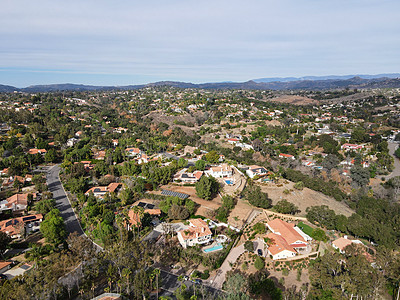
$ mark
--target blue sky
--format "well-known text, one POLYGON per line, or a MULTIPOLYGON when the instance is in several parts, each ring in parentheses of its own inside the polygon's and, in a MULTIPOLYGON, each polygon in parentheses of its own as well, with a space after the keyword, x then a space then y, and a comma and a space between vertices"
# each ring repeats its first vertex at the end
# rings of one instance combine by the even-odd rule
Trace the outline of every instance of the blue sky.
POLYGON ((130 0, 36 0, 2 0, 0 14, 0 83, 22 87, 34 84, 73 83, 108 85, 120 85, 146 83, 163 80, 173 80, 194 82, 243 81, 259 77, 396 73, 400 72, 400 1, 378 0, 273 0, 240 0, 195 0, 142 1, 130 0))

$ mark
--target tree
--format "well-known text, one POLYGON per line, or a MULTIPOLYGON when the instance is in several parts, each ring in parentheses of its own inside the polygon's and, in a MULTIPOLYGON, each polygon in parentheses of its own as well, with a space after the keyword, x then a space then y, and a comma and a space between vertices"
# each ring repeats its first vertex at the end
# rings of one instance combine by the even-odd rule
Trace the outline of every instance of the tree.
POLYGON ((12 239, 4 232, 2 231, 0 231, 0 254, 2 258, 3 258, 4 253, 12 239))
POLYGON ((217 151, 213 150, 209 152, 204 156, 207 161, 211 163, 218 163, 220 155, 219 157, 219 155, 217 151))
POLYGON ((270 200, 267 193, 262 192, 260 187, 255 185, 249 185, 244 189, 243 194, 246 200, 251 204, 257 207, 266 208, 270 208, 272 203, 272 202, 271 198, 270 200))
POLYGON ((254 252, 254 243, 251 241, 246 241, 244 245, 245 250, 246 250, 250 252, 254 252))
POLYGON ((187 166, 188 162, 188 161, 183 158, 179 158, 178 163, 177 161, 178 167, 179 168, 183 168, 187 166))
POLYGON ((254 264, 255 268, 258 270, 260 270, 264 268, 265 267, 265 263, 264 259, 258 256, 255 261, 254 264))
POLYGON ((315 206, 309 207, 306 209, 306 213, 307 211, 306 217, 310 222, 314 224, 318 224, 325 227, 330 230, 335 228, 336 219, 336 215, 334 211, 330 209, 326 205, 322 205, 320 206, 315 206))
POLYGON ((368 169, 358 165, 356 165, 351 168, 351 172, 350 176, 354 184, 355 184, 359 187, 365 187, 369 182, 370 178, 370 174, 368 169))
POLYGON ((36 206, 36 210, 38 210, 41 214, 45 215, 51 211, 51 210, 55 208, 55 204, 56 204, 54 199, 44 199, 36 203, 35 208, 36 206))
POLYGON ((57 244, 61 243, 66 234, 64 221, 62 217, 61 218, 60 213, 58 209, 52 209, 45 217, 44 221, 40 224, 40 230, 48 242, 52 243, 57 244))
POLYGON ((196 194, 201 198, 207 200, 211 200, 216 193, 218 193, 219 189, 219 184, 216 180, 216 179, 212 177, 202 176, 200 180, 196 183, 196 194))
POLYGON ((289 202, 285 199, 278 201, 274 208, 278 213, 289 214, 294 214, 298 211, 298 207, 292 203, 289 202))
POLYGON ((169 210, 168 213, 169 218, 174 219, 186 219, 190 216, 189 212, 184 206, 180 206, 175 204, 173 204, 169 210))
POLYGON ((322 162, 322 166, 329 171, 330 171, 334 168, 339 164, 339 160, 337 156, 332 154, 330 154, 326 156, 322 162))
POLYGON ((206 163, 204 160, 199 160, 195 162, 195 168, 198 170, 203 171, 205 169, 206 163))

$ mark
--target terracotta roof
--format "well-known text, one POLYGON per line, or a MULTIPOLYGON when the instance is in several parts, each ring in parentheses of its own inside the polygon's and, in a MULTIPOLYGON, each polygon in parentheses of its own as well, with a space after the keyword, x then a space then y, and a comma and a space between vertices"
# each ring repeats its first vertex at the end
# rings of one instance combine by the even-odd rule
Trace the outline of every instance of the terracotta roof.
POLYGON ((221 166, 213 167, 211 167, 212 172, 223 172, 232 171, 232 168, 227 164, 222 164, 221 166))
POLYGON ((273 233, 269 233, 266 237, 272 240, 270 247, 269 245, 268 248, 269 252, 273 255, 275 255, 285 250, 296 253, 296 252, 293 247, 291 247, 283 237, 279 235, 273 233))
POLYGON ((14 194, 14 195, 6 199, 9 204, 18 204, 27 205, 28 199, 28 194, 14 194))
POLYGON ((297 232, 294 228, 295 225, 292 223, 288 223, 279 219, 275 219, 267 223, 268 227, 274 231, 275 233, 278 232, 280 233, 282 237, 286 240, 288 244, 292 244, 298 241, 305 242, 303 243, 307 244, 303 237, 297 232))
POLYGON ((331 243, 334 245, 342 251, 343 251, 344 248, 352 244, 352 241, 348 239, 341 237, 331 243))
POLYGON ((12 264, 12 262, 2 261, 0 261, 0 269, 2 269, 12 264))
POLYGON ((212 233, 206 222, 199 218, 200 219, 192 219, 188 221, 191 223, 191 226, 187 229, 178 232, 182 235, 182 236, 184 240, 193 239, 204 236, 211 235, 212 233))
POLYGON ((147 213, 151 215, 161 215, 161 210, 159 209, 146 209, 145 208, 144 213, 147 213))
POLYGON ((281 153, 280 152, 279 156, 288 157, 289 158, 293 157, 293 155, 281 153))
POLYGON ((107 188, 110 193, 115 192, 115 191, 118 187, 122 185, 122 183, 110 183, 107 188))

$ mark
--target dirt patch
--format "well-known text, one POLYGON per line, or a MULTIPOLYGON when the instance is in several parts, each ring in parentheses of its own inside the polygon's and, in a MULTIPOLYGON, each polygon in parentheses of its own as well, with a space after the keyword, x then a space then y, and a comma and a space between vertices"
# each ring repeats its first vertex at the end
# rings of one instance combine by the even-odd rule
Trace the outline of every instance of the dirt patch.
POLYGON ((250 213, 253 209, 253 207, 242 199, 238 199, 238 201, 235 207, 231 212, 228 218, 228 223, 237 228, 241 228, 245 222, 250 213))
POLYGON ((280 103, 296 105, 318 105, 320 102, 317 100, 302 96, 294 95, 284 95, 276 98, 268 99, 268 101, 276 102, 280 103))
MULTIPOLYGON (((218 209, 221 205, 221 197, 218 195, 213 199, 209 201, 200 198, 196 195, 196 191, 194 186, 182 186, 170 185, 166 185, 161 187, 161 190, 165 189, 190 195, 190 199, 192 200, 201 206, 198 210, 196 214, 201 214, 201 212, 205 213, 205 210, 212 211, 218 209)), ((156 194, 161 194, 161 191, 157 191, 156 194)))
POLYGON ((285 199, 290 202, 296 205, 301 212, 297 215, 301 216, 305 216, 306 212, 306 208, 312 206, 327 205, 330 209, 334 210, 336 214, 342 214, 348 217, 355 212, 348 207, 345 203, 336 201, 335 199, 327 196, 321 193, 305 188, 302 191, 294 189, 294 183, 289 181, 280 181, 280 184, 269 183, 261 186, 262 191, 267 193, 272 200, 272 204, 275 205, 279 200, 285 199), (285 190, 289 190, 289 194, 284 193, 285 190))

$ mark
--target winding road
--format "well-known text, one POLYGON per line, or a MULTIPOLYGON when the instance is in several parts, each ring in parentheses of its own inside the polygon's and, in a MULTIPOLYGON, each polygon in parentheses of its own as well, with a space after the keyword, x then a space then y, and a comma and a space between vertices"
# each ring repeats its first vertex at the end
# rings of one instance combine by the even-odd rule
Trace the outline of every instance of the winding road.
POLYGON ((394 159, 394 169, 392 173, 386 176, 382 176, 386 178, 386 180, 387 180, 396 176, 400 176, 400 161, 394 154, 395 150, 396 151, 400 144, 393 142, 388 142, 389 153, 394 159))

